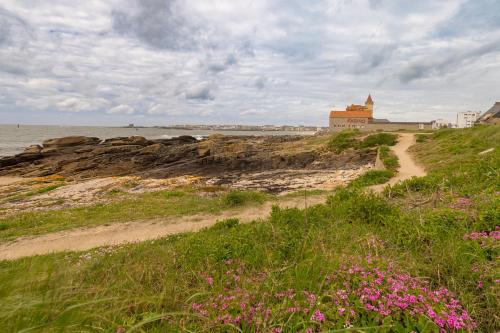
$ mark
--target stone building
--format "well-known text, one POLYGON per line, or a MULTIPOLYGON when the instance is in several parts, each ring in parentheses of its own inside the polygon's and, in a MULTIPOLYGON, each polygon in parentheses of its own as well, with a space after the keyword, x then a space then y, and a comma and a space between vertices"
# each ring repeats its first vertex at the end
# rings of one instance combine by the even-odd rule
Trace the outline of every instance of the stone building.
POLYGON ((334 132, 351 128, 352 129, 358 129, 362 131, 387 131, 410 130, 415 130, 432 129, 432 124, 429 122, 392 122, 386 119, 377 119, 373 117, 374 103, 371 95, 369 95, 364 105, 356 105, 354 104, 347 106, 345 111, 331 111, 329 118, 329 130, 334 132))

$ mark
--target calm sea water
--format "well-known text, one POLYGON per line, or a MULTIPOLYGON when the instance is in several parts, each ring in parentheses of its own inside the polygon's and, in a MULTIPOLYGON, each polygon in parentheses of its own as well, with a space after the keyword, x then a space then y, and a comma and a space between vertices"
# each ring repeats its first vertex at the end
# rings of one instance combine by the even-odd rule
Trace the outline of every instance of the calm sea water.
POLYGON ((221 131, 199 130, 184 130, 170 129, 148 128, 136 128, 101 127, 79 126, 51 126, 29 125, 21 125, 18 129, 17 125, 0 125, 0 156, 7 156, 16 154, 22 152, 25 147, 34 144, 38 144, 47 139, 67 136, 78 135, 96 137, 103 139, 114 137, 138 135, 151 139, 168 138, 182 135, 203 136, 218 133, 226 135, 295 135, 300 134, 304 135, 313 134, 310 132, 289 132, 285 131, 273 132, 249 131, 221 131))

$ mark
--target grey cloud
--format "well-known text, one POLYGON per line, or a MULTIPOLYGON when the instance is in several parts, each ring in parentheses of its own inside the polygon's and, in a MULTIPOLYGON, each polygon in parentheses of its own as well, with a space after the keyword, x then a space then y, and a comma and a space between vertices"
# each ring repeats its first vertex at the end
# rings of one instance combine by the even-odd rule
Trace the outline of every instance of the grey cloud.
POLYGON ((268 80, 265 76, 261 76, 257 78, 254 83, 254 86, 259 89, 264 89, 268 81, 268 80))
POLYGON ((360 59, 355 65, 354 72, 356 74, 364 74, 376 68, 389 61, 397 49, 398 46, 395 44, 385 44, 373 45, 371 44, 364 47, 359 51, 359 55, 360 59))
POLYGON ((225 71, 231 67, 231 66, 236 65, 238 61, 236 55, 234 54, 229 54, 223 62, 219 62, 209 63, 207 66, 207 70, 210 72, 215 73, 219 73, 225 71))
POLYGON ((270 8, 277 13, 277 26, 285 33, 283 36, 273 39, 271 44, 265 45, 271 49, 275 50, 289 57, 299 60, 314 58, 322 51, 325 45, 324 41, 331 39, 332 35, 328 36, 328 32, 324 23, 330 19, 326 13, 329 4, 322 0, 312 0, 307 2, 298 0, 276 0, 270 8))
POLYGON ((131 36, 151 46, 158 48, 172 50, 187 50, 192 49, 196 43, 195 37, 197 28, 191 25, 182 14, 179 6, 177 0, 130 0, 127 6, 113 10, 111 14, 113 23, 114 30, 123 35, 131 36))
POLYGON ((369 0, 370 8, 373 9, 377 9, 381 7, 383 3, 383 0, 369 0))
POLYGON ((213 84, 212 84, 208 82, 204 82, 197 84, 186 89, 185 94, 186 99, 191 100, 214 100, 215 98, 212 93, 213 87, 214 89, 213 84))
POLYGON ((468 63, 477 61, 483 56, 500 51, 500 40, 495 40, 495 41, 485 44, 467 51, 458 51, 453 50, 449 51, 451 54, 447 56, 441 57, 435 54, 430 58, 413 62, 399 74, 399 78, 402 83, 408 83, 415 80, 436 75, 441 75, 460 66, 468 63), (432 60, 436 58, 440 60, 432 60))
POLYGON ((0 71, 12 75, 26 75, 28 72, 28 68, 29 59, 25 53, 25 48, 34 36, 31 26, 24 20, 15 14, 5 9, 0 6, 0 71))
POLYGON ((0 72, 2 72, 14 75, 25 75, 28 73, 26 69, 24 69, 22 64, 18 63, 6 62, 2 62, 4 63, 0 63, 0 72))
POLYGON ((0 6, 0 47, 6 45, 10 46, 16 44, 24 44, 31 35, 31 29, 28 23, 26 22, 18 16, 14 14, 0 6))
POLYGON ((436 30, 436 36, 443 37, 452 37, 482 30, 490 31, 500 27, 500 1, 496 0, 469 0, 462 4, 457 13, 450 19, 439 26, 436 30))

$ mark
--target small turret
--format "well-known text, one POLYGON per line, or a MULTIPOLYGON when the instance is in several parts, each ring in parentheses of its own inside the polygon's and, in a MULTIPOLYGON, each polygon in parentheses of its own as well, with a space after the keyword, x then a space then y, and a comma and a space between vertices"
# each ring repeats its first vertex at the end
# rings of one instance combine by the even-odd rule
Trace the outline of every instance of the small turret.
POLYGON ((371 95, 370 93, 365 103, 366 107, 368 105, 373 105, 374 103, 372 99, 371 95))
POLYGON ((371 118, 373 118, 373 107, 374 103, 372 99, 371 95, 370 93, 365 103, 365 109, 371 113, 371 118))

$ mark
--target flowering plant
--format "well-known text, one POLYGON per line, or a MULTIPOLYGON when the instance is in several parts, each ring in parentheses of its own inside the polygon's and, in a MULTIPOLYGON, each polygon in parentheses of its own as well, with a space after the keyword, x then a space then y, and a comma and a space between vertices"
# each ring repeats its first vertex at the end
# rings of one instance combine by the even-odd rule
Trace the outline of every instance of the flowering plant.
POLYGON ((221 280, 224 290, 220 293, 213 293, 201 302, 191 303, 189 310, 199 318, 199 324, 210 330, 253 332, 318 332, 335 329, 369 329, 388 332, 456 332, 474 330, 475 323, 466 311, 447 289, 432 290, 424 280, 400 272, 392 265, 368 258, 357 264, 342 265, 333 273, 327 276, 318 291, 288 289, 284 290, 274 290, 267 285, 269 276, 265 274, 250 276, 244 273, 244 266, 233 261, 221 280))

